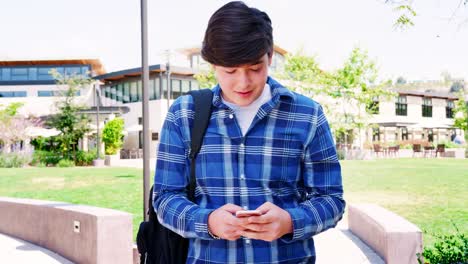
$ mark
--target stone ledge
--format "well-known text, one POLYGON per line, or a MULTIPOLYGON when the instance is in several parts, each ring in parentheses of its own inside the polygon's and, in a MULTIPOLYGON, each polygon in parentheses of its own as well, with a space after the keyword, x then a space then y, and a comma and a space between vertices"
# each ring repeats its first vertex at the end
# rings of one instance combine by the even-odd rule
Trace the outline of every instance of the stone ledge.
POLYGON ((422 252, 422 231, 415 225, 398 215, 377 205, 369 204, 350 204, 348 207, 348 226, 351 231, 381 256, 387 264, 409 264, 418 263, 416 254, 422 252))
POLYGON ((133 262, 132 241, 132 215, 121 211, 103 208, 58 202, 0 197, 0 232, 11 236, 25 240, 52 251, 76 263, 123 263, 127 264, 133 262), (79 227, 74 226, 79 223, 79 227))

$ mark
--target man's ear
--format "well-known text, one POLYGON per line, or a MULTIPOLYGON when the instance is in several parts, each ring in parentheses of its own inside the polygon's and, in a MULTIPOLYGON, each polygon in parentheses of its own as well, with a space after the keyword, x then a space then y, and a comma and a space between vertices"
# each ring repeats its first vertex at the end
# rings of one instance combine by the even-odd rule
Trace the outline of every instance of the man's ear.
POLYGON ((273 54, 274 53, 272 50, 271 54, 267 54, 268 56, 268 66, 271 66, 273 54))

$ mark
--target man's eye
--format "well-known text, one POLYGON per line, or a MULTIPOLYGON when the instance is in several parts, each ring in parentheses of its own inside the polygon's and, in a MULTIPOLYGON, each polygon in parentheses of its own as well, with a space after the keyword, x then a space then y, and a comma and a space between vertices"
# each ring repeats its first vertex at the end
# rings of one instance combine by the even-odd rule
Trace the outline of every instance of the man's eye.
POLYGON ((232 74, 236 71, 234 70, 229 70, 225 71, 227 74, 232 74))
POLYGON ((256 72, 260 71, 260 68, 252 68, 249 70, 256 72))

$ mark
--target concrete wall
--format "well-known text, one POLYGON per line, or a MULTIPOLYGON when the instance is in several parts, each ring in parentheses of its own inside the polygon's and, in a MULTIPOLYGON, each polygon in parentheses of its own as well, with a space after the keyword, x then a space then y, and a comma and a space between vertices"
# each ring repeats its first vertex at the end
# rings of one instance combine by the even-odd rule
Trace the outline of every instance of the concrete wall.
POLYGON ((133 263, 133 255, 132 216, 124 212, 103 208, 57 202, 0 197, 0 232, 12 236, 25 240, 55 252, 71 261, 78 263, 119 263, 126 264, 133 263))

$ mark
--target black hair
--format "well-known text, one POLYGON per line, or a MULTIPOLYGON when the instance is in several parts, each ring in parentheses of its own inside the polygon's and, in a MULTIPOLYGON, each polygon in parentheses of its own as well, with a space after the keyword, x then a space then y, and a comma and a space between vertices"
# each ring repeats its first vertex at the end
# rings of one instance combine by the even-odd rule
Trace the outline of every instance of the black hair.
POLYGON ((249 64, 256 62, 267 53, 271 57, 273 50, 273 40, 271 20, 267 14, 255 8, 251 8, 240 1, 234 1, 226 4, 216 11, 211 17, 208 23, 203 42, 201 53, 204 60, 212 64, 227 67, 231 67, 249 64))

